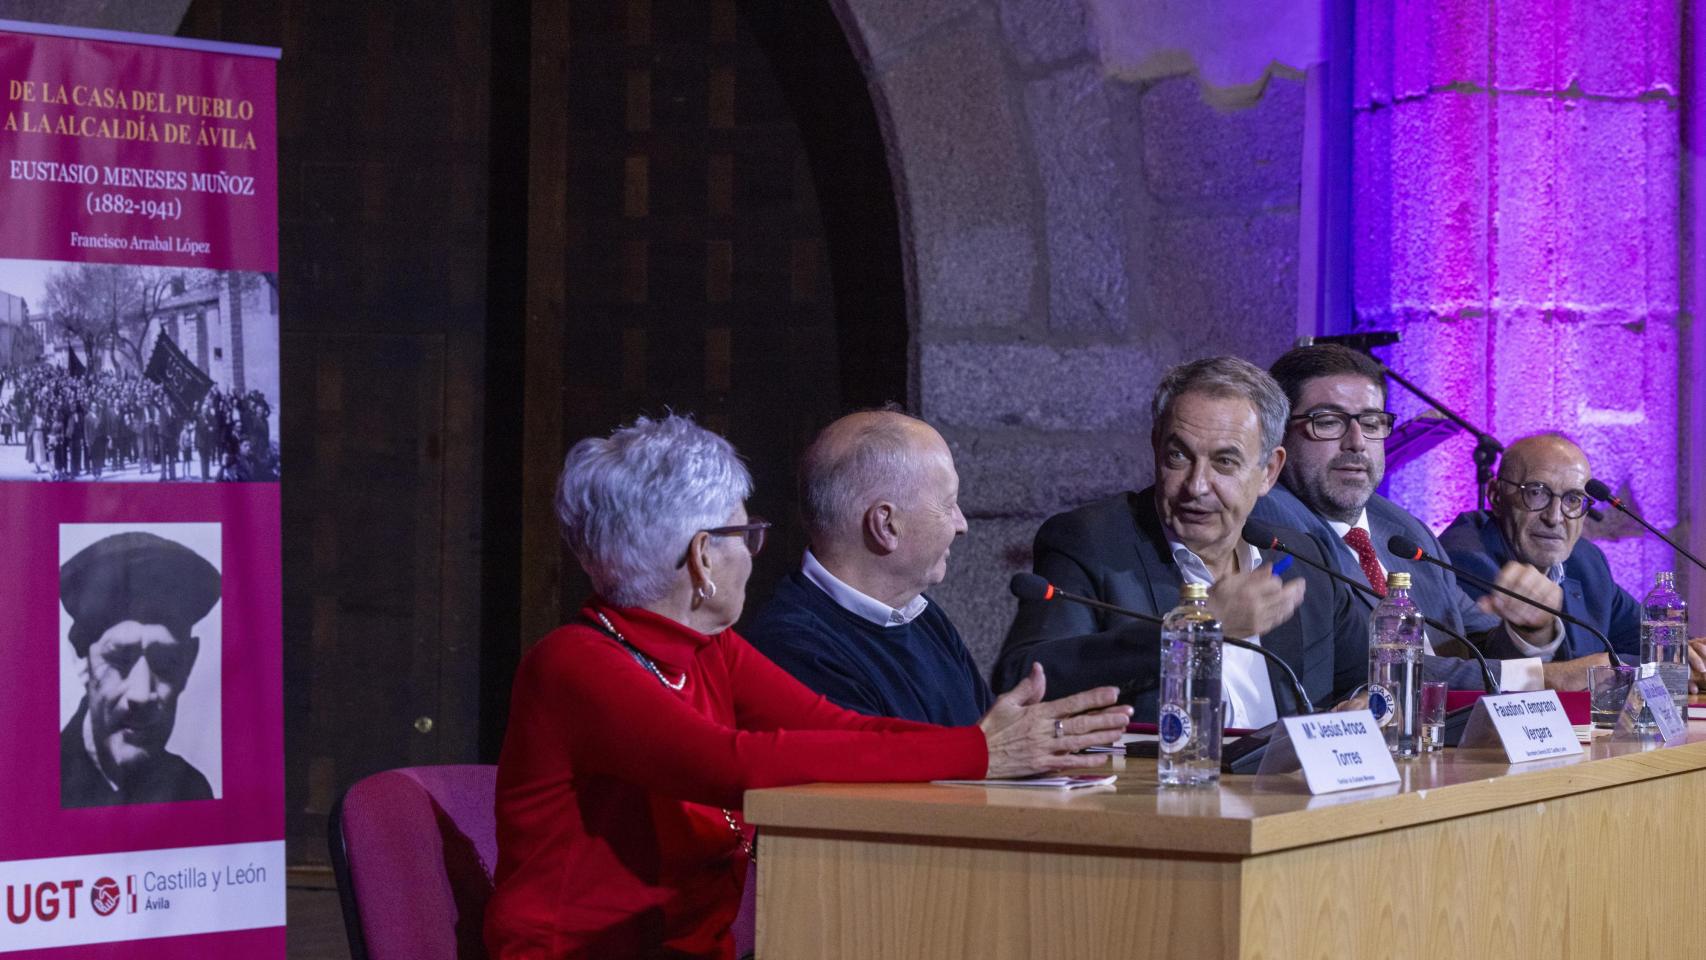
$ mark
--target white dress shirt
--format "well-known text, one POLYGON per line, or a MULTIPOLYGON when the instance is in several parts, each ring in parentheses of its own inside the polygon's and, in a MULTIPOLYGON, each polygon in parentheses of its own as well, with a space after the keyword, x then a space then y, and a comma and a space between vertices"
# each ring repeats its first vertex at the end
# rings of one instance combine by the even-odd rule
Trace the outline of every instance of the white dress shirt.
MULTIPOLYGON (((1272 723, 1278 718, 1266 659, 1258 653, 1224 645, 1222 659, 1222 695, 1228 709, 1225 726, 1255 730, 1272 723)), ((1212 586, 1214 579, 1203 560, 1169 533, 1168 540, 1174 560, 1178 564, 1185 582, 1212 586)), ((1239 572, 1255 570, 1262 563, 1257 547, 1241 541, 1237 558, 1239 572)), ((1259 646, 1260 636, 1237 638, 1259 646)))
POLYGON ((921 594, 913 598, 905 607, 897 609, 867 595, 837 578, 826 569, 808 549, 803 556, 802 571, 805 578, 828 594, 836 604, 860 617, 880 626, 900 626, 908 623, 923 613, 929 604, 927 598, 921 594))
MULTIPOLYGON (((1499 681, 1501 692, 1529 691, 1542 689, 1544 685, 1543 661, 1550 658, 1563 638, 1562 623, 1556 624, 1555 639, 1551 644, 1537 647, 1528 643, 1509 625, 1505 623, 1506 632, 1518 650, 1530 656, 1523 658, 1500 661, 1499 681)), ((1334 520, 1327 521, 1339 539, 1339 547, 1360 563, 1355 551, 1343 540, 1347 532, 1354 527, 1370 535, 1370 543, 1374 542, 1367 520, 1366 506, 1353 525, 1334 520)), ((1434 655, 1434 646, 1428 631, 1424 629, 1424 654, 1434 655)), ((1387 572, 1377 553, 1375 558, 1383 578, 1387 572)), ((1561 580, 1562 570, 1560 565, 1556 568, 1561 580)))

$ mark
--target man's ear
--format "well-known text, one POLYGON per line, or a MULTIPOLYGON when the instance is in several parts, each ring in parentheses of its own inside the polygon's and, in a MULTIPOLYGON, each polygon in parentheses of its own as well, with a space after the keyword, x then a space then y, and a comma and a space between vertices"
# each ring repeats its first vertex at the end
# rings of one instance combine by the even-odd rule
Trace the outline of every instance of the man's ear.
POLYGON ((184 651, 185 661, 185 676, 186 680, 193 668, 199 653, 200 641, 198 636, 188 635, 182 645, 184 651))
POLYGON ((1278 479, 1286 459, 1287 452, 1283 445, 1273 449, 1267 462, 1263 467, 1263 481, 1260 493, 1264 495, 1270 491, 1278 479))
POLYGON ((869 548, 880 555, 886 555, 894 552, 899 546, 899 532, 896 522, 896 509, 894 503, 887 501, 879 501, 867 508, 862 518, 862 532, 869 548))

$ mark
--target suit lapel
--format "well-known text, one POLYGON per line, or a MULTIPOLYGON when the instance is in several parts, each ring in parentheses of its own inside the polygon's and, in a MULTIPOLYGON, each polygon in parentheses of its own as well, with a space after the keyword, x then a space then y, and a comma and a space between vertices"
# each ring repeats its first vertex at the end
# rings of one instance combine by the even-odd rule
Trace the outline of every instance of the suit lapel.
POLYGON ((1161 617, 1179 605, 1182 576, 1174 562, 1154 504, 1154 490, 1152 486, 1137 494, 1137 502, 1133 503, 1134 520, 1141 535, 1134 543, 1135 559, 1142 571, 1154 612, 1161 617))

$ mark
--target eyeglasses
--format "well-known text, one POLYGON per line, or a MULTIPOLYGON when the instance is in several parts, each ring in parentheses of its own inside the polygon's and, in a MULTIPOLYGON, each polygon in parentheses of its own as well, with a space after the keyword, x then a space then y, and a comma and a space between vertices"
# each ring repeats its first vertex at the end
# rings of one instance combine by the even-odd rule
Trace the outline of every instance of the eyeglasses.
POLYGON ((1577 519, 1584 516, 1593 503, 1593 499, 1582 490, 1573 490, 1558 494, 1542 482, 1518 483, 1498 477, 1499 483, 1514 487, 1519 491, 1520 501, 1525 509, 1532 512, 1542 512, 1548 510, 1555 498, 1560 501, 1562 516, 1567 519, 1577 519))
MULTIPOLYGON (((701 529, 696 533, 705 533, 711 536, 741 536, 750 555, 757 556, 762 549, 766 539, 766 532, 773 524, 760 517, 752 516, 746 524, 701 529)), ((677 565, 678 569, 685 566, 688 556, 685 552, 677 565)))
POLYGON ((746 524, 709 528, 699 531, 714 536, 741 536, 749 553, 754 556, 759 554, 765 542, 767 530, 773 525, 760 517, 752 516, 746 524))
POLYGON ((1396 416, 1387 412, 1372 411, 1354 414, 1332 411, 1319 411, 1290 417, 1288 422, 1303 422, 1305 435, 1313 440, 1321 441, 1342 439, 1353 420, 1357 423, 1363 437, 1371 440, 1384 439, 1392 434, 1396 416))

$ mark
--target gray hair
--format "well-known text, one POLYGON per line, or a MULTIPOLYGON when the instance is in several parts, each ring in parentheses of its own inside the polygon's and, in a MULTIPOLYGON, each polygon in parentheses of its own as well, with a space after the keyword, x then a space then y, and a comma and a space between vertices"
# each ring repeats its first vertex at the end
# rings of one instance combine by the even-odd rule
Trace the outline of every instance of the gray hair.
POLYGON ((1219 397, 1236 397, 1248 400, 1257 412, 1260 424, 1263 463, 1267 462, 1273 450, 1282 444, 1290 405, 1285 393, 1271 375, 1249 362, 1231 355, 1201 359, 1176 366, 1166 373, 1154 392, 1151 405, 1152 429, 1157 435, 1175 399, 1187 393, 1201 393, 1219 397))
POLYGON ((819 434, 802 455, 798 475, 801 521, 811 543, 821 548, 830 538, 856 524, 874 499, 899 499, 903 490, 910 486, 917 469, 915 425, 924 422, 897 409, 885 408, 866 412, 893 414, 874 418, 844 437, 835 430, 836 423, 819 434))
POLYGON ((587 438, 576 443, 566 456, 554 501, 563 538, 602 597, 617 606, 638 606, 658 600, 668 593, 679 561, 697 530, 723 525, 731 513, 751 495, 752 476, 728 441, 684 416, 669 415, 657 420, 641 417, 605 438, 587 438))

